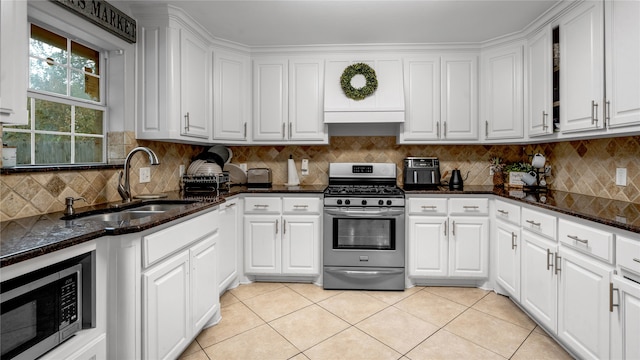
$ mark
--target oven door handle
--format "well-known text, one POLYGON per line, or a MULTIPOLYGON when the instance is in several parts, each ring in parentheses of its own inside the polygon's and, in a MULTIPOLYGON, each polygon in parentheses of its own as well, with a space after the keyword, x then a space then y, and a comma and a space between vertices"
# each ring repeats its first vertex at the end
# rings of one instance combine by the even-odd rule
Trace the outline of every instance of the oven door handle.
POLYGON ((338 269, 326 268, 325 270, 330 273, 340 274, 344 275, 366 277, 370 276, 389 275, 395 275, 403 273, 404 269, 395 269, 373 270, 358 270, 338 269))
POLYGON ((391 210, 375 212, 353 211, 338 211, 327 209, 325 207, 325 213, 329 215, 337 216, 354 217, 380 217, 399 216, 403 216, 405 212, 404 209, 400 210, 391 210))

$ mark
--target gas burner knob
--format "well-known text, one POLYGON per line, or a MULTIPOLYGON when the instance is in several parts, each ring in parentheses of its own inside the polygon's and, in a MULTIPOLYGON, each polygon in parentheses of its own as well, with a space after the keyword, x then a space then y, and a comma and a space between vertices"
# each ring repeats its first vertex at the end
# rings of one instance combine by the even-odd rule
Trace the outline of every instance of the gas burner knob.
POLYGON ((362 205, 367 205, 367 201, 366 200, 362 200, 362 205))
POLYGON ((342 200, 340 199, 338 199, 337 202, 338 205, 341 205, 342 204, 342 200))
POLYGON ((345 204, 348 205, 350 204, 350 200, 346 199, 348 200, 345 200, 345 204))
POLYGON ((384 200, 379 200, 378 203, 379 205, 383 205, 384 204, 384 200))
POLYGON ((388 206, 392 205, 392 200, 387 200, 386 204, 387 202, 387 205, 390 205, 388 206))

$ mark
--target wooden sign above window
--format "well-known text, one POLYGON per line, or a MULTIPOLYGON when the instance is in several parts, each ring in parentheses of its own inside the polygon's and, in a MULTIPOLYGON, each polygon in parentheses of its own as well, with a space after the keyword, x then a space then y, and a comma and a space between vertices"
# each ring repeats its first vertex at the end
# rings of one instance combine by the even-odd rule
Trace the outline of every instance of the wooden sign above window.
POLYGON ((136 43, 136 21, 119 10, 115 7, 103 0, 53 0, 54 2, 67 8, 97 25, 130 43, 136 43))

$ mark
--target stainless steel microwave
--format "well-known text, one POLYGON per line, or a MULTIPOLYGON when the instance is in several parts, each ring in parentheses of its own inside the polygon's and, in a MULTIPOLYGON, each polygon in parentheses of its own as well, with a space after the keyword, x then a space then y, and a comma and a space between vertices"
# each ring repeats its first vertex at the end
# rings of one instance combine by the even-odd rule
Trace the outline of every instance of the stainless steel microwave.
POLYGON ((0 286, 0 358, 5 359, 33 359, 39 357, 71 337, 84 327, 95 327, 92 319, 83 319, 83 312, 90 318, 94 301, 91 289, 83 289, 91 286, 93 252, 4 282, 0 286))

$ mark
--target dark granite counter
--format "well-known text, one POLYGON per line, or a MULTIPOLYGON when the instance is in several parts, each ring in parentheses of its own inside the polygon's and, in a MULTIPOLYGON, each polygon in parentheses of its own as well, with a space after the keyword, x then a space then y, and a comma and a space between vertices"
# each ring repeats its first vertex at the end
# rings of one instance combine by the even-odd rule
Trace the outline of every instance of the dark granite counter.
MULTIPOLYGON (((224 202, 226 197, 242 194, 294 193, 321 194, 326 186, 322 185, 300 186, 275 185, 270 188, 261 188, 233 187, 228 191, 215 196, 184 196, 178 192, 168 194, 167 200, 196 200, 196 202, 167 212, 116 224, 111 222, 96 221, 60 220, 64 215, 60 212, 0 222, 0 267, 7 266, 51 252, 65 248, 107 235, 117 235, 138 232, 214 207, 224 202)), ((446 187, 430 190, 407 190, 406 195, 425 194, 459 195, 478 194, 494 195, 589 220, 640 234, 640 204, 550 190, 542 194, 529 194, 516 190, 507 190, 490 186, 472 186, 466 185, 463 191, 451 191, 446 187)), ((109 207, 109 203, 103 205, 78 208, 79 214, 90 212, 99 212, 109 207)), ((149 204, 155 200, 148 200, 149 204)))

